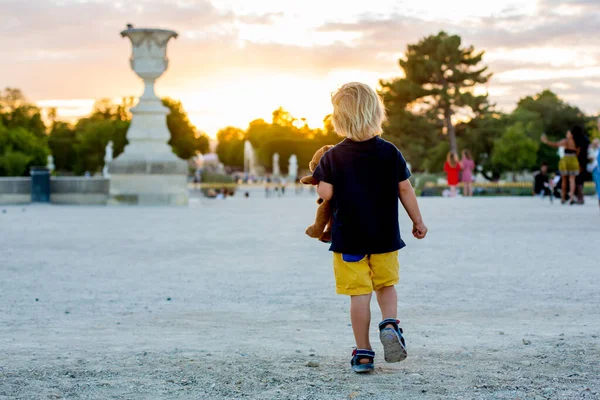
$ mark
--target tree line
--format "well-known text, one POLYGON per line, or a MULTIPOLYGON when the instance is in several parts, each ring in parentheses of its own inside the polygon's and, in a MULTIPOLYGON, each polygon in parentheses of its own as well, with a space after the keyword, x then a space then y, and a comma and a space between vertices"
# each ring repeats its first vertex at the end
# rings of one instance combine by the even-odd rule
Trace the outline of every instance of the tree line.
MULTIPOLYGON (((384 127, 384 138, 394 143, 404 154, 415 172, 441 172, 448 152, 469 149, 482 173, 488 180, 498 180, 503 173, 535 169, 544 160, 553 170, 557 168, 558 156, 554 150, 546 146, 539 146, 540 135, 545 132, 553 141, 561 138, 575 125, 582 125, 591 136, 598 136, 594 117, 585 115, 580 109, 565 102, 554 93, 548 90, 520 99, 512 113, 503 113, 490 102, 487 94, 475 94, 476 88, 488 82, 492 75, 483 64, 484 51, 476 51, 472 46, 464 47, 459 36, 440 32, 408 46, 404 56, 398 63, 405 77, 380 82, 380 94, 384 102, 388 117, 384 127)), ((307 126, 297 125, 298 120, 279 108, 273 114, 273 120, 269 123, 260 119, 251 122, 246 130, 230 127, 222 129, 217 135, 219 142, 217 151, 222 162, 240 169, 243 163, 243 142, 248 139, 257 150, 261 163, 269 169, 272 155, 275 151, 281 155, 296 152, 301 167, 306 166, 314 151, 324 144, 333 144, 340 142, 326 116, 323 128, 310 130, 307 126)))
MULTIPOLYGON (((477 90, 487 83, 493 75, 483 63, 484 52, 462 44, 460 36, 439 32, 408 46, 399 65, 405 77, 389 80, 381 80, 379 93, 384 101, 388 117, 384 125, 384 137, 399 147, 416 172, 441 172, 448 152, 469 149, 482 174, 489 180, 498 180, 504 173, 535 169, 543 160, 553 169, 557 169, 558 155, 549 146, 538 146, 542 132, 552 140, 559 140, 573 125, 581 125, 591 137, 600 137, 595 122, 596 116, 588 116, 577 107, 567 103, 549 90, 521 98, 512 113, 501 112, 489 99, 487 94, 477 94, 477 90)), ((45 165, 47 154, 53 154, 57 171, 75 174, 100 171, 103 165, 104 153, 108 141, 113 141, 114 157, 118 156, 127 144, 126 133, 130 120, 129 108, 133 105, 133 98, 125 98, 120 105, 104 100, 98 101, 90 115, 71 124, 56 120, 56 110, 49 110, 46 124, 39 108, 26 102, 22 93, 15 88, 0 92, 0 175, 23 175, 32 165, 45 165)), ((216 150, 221 161, 235 171, 243 168, 244 141, 249 140, 255 148, 259 163, 270 170, 274 152, 280 153, 282 173, 287 173, 287 160, 291 154, 296 154, 301 168, 305 168, 317 149, 326 144, 337 144, 341 139, 335 133, 327 115, 321 128, 310 128, 304 119, 294 117, 282 107, 273 112, 271 121, 260 119, 252 120, 245 130, 230 125, 217 132, 218 145, 216 150)), ((166 98, 162 103, 171 110, 166 120, 172 136, 169 143, 180 158, 187 159, 209 150, 209 139, 192 125, 180 102, 166 98)))
MULTIPOLYGON (((0 92, 0 176, 19 176, 26 175, 32 166, 46 166, 48 154, 53 156, 55 168, 58 173, 81 175, 87 172, 93 173, 101 171, 104 165, 105 148, 110 140, 113 144, 113 156, 116 157, 123 152, 127 142, 126 133, 130 124, 131 116, 129 110, 135 101, 131 97, 123 99, 121 105, 105 99, 96 102, 90 115, 72 123, 56 120, 56 109, 49 109, 46 118, 42 118, 42 110, 27 101, 23 93, 17 89, 8 88, 0 92)), ((183 159, 188 159, 199 153, 206 153, 209 148, 209 139, 207 135, 198 131, 189 120, 181 102, 168 98, 163 98, 162 103, 171 110, 167 118, 167 123, 171 136, 169 143, 172 147, 174 153, 183 159)))

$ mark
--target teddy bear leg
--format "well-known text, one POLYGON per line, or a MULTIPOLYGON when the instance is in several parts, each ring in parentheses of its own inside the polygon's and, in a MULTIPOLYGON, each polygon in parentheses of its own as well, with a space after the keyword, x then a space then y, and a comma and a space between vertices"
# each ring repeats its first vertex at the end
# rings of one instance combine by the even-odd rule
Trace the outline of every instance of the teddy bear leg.
POLYGON ((330 219, 330 209, 329 202, 324 202, 318 206, 315 221, 313 225, 309 226, 306 230, 306 234, 310 237, 319 239, 323 234, 324 230, 330 219))
POLYGON ((327 243, 331 242, 332 234, 331 230, 333 222, 333 217, 332 219, 331 217, 326 226, 323 233, 319 239, 321 241, 327 243))

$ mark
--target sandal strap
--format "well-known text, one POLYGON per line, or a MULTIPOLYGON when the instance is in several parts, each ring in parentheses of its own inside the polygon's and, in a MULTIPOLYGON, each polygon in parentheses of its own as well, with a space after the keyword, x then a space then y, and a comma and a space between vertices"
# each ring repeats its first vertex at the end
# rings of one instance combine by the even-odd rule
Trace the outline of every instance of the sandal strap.
POLYGON ((393 325, 396 331, 398 331, 402 332, 402 331, 399 327, 399 325, 400 321, 395 319, 389 318, 390 319, 386 319, 379 323, 379 329, 380 331, 384 329, 385 326, 389 324, 393 325))
POLYGON ((367 349, 354 349, 352 353, 351 365, 359 365, 361 359, 368 359, 370 363, 373 363, 374 361, 375 356, 375 352, 371 350, 367 349))

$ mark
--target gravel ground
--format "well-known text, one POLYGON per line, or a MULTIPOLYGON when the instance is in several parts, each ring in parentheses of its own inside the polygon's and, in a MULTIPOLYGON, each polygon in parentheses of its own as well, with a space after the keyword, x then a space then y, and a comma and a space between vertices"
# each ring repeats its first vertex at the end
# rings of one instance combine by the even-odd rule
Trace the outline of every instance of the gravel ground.
POLYGON ((422 242, 409 237, 410 225, 403 215, 401 221, 408 247, 401 251, 400 315, 409 347, 409 358, 401 364, 386 364, 375 333, 379 314, 374 305, 373 331, 377 365, 375 374, 358 377, 348 369, 353 338, 349 321, 347 297, 335 295, 330 255, 326 246, 303 235, 304 228, 312 221, 316 205, 310 196, 264 199, 258 191, 248 199, 194 200, 189 208, 65 207, 56 206, 0 207, 0 257, 0 399, 520 399, 600 399, 600 261, 600 215, 595 201, 583 207, 553 205, 534 198, 421 199, 421 206, 431 234, 422 242))

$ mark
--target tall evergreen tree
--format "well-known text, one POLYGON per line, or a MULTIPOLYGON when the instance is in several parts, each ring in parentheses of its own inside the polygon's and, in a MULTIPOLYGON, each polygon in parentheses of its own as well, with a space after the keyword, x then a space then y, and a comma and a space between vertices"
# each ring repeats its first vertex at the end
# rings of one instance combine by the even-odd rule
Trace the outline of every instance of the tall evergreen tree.
MULTIPOLYGON (((405 74, 404 78, 381 82, 383 98, 386 103, 404 107, 431 115, 445 128, 449 141, 451 151, 457 152, 456 131, 452 121, 454 115, 467 115, 484 111, 489 106, 486 95, 475 96, 472 91, 476 85, 486 83, 491 77, 491 73, 486 73, 488 67, 480 65, 484 52, 476 52, 473 46, 461 47, 461 38, 456 35, 449 35, 443 31, 435 35, 429 36, 412 45, 408 45, 404 58, 398 61, 405 74)), ((390 111, 390 117, 394 113, 393 106, 390 111)))

